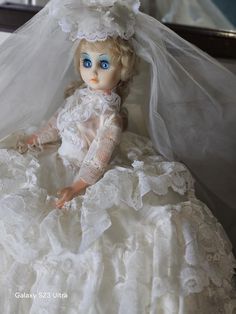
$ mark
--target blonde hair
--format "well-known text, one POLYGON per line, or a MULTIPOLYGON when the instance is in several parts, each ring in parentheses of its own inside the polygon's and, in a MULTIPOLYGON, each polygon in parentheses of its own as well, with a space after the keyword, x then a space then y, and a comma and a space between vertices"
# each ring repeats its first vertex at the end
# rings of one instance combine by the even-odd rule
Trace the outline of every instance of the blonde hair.
MULTIPOLYGON (((82 49, 88 49, 98 51, 105 47, 109 48, 112 54, 112 58, 115 58, 121 65, 121 80, 116 89, 116 91, 120 96, 123 102, 127 96, 129 91, 129 84, 133 77, 136 72, 136 68, 137 58, 133 48, 130 42, 119 37, 116 38, 110 37, 104 41, 89 42, 84 39, 81 40, 75 51, 74 58, 74 64, 76 72, 80 75, 80 55, 82 49)), ((83 84, 79 83, 78 81, 74 81, 69 85, 65 91, 65 97, 67 97, 74 93, 75 90, 83 84)))

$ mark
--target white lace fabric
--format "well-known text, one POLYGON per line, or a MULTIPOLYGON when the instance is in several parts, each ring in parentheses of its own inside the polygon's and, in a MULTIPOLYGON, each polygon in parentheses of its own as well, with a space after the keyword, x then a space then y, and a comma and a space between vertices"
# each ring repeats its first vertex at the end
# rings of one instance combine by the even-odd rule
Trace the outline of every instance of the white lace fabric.
POLYGON ((103 127, 99 130, 97 135, 93 141, 90 146, 87 154, 82 164, 78 175, 76 176, 75 181, 81 179, 86 182, 90 184, 94 184, 105 172, 110 161, 113 153, 115 149, 118 145, 120 141, 121 131, 121 126, 118 119, 116 119, 114 115, 105 117, 103 127))
POLYGON ((169 162, 155 152, 147 139, 125 131, 122 137, 118 152, 110 167, 101 180, 87 189, 85 194, 70 201, 67 214, 55 208, 52 202, 53 198, 49 191, 51 186, 57 183, 64 184, 65 175, 73 174, 68 166, 64 167, 62 161, 54 154, 49 153, 47 161, 29 153, 22 155, 12 150, 0 149, 0 244, 2 265, 0 275, 1 306, 5 313, 14 313, 15 308, 19 309, 18 314, 37 314, 41 312, 49 314, 67 313, 109 313, 149 314, 153 313, 174 314, 206 314, 211 313, 234 314, 235 308, 234 293, 231 283, 235 261, 231 252, 231 246, 221 226, 206 206, 195 198, 193 180, 189 172, 183 164, 176 162, 169 162), (14 297, 15 292, 22 293, 34 293, 37 297, 22 300, 14 297), (39 292, 48 292, 49 298, 39 298, 39 292), (66 298, 54 297, 56 293, 67 294, 66 298), (9 303, 9 298, 15 301, 9 303), (44 177, 45 184, 41 185, 44 177))
POLYGON ((59 109, 49 120, 46 125, 41 128, 41 129, 34 133, 37 137, 37 140, 35 144, 37 145, 37 144, 41 146, 44 144, 45 144, 58 141, 60 137, 58 132, 57 125, 57 119, 59 111, 59 109))
POLYGON ((74 94, 67 99, 63 108, 58 110, 56 113, 43 128, 36 133, 40 145, 57 141, 61 138, 62 143, 58 152, 66 164, 72 164, 78 173, 75 178, 75 181, 81 179, 89 184, 93 184, 104 174, 111 159, 113 152, 119 143, 122 130, 121 120, 117 117, 120 111, 120 98, 114 91, 109 95, 94 91, 87 88, 76 90, 74 94))

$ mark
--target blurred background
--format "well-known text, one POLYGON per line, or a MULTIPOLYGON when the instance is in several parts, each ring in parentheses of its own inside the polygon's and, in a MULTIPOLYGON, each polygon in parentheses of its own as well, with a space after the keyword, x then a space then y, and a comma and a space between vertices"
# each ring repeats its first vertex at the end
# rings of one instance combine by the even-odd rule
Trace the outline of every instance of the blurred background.
POLYGON ((163 22, 194 26, 211 28, 216 29, 221 29, 230 30, 235 29, 236 25, 236 0, 145 0, 142 1, 142 6, 145 11, 163 22))
POLYGON ((50 1, 46 0, 17 0, 3 1, 1 0, 0 2, 4 3, 8 2, 7 3, 19 4, 28 5, 43 6, 47 4, 46 3, 50 1))

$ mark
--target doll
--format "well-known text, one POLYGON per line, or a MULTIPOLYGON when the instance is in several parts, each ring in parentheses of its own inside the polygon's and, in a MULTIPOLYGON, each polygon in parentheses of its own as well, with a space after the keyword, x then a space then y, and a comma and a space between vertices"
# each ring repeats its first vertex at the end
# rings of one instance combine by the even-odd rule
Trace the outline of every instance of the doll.
POLYGON ((5 135, 16 128, 30 134, 39 121, 51 117, 44 127, 33 131, 33 135, 21 138, 22 133, 13 133, 2 141, 0 152, 0 217, 1 273, 0 302, 4 313, 110 313, 152 313, 177 314, 216 313, 233 314, 235 310, 234 289, 232 283, 235 264, 231 245, 223 229, 209 209, 195 194, 195 180, 186 165, 197 178, 226 200, 228 205, 233 204, 234 196, 223 183, 233 165, 231 158, 232 120, 234 116, 233 95, 234 77, 214 61, 184 41, 153 19, 139 12, 139 2, 134 0, 80 0, 53 0, 24 30, 24 36, 13 35, 14 40, 4 46, 7 52, 29 39, 29 61, 20 63, 19 71, 12 76, 12 64, 2 66, 8 80, 1 83, 0 95, 4 130, 0 134, 5 135), (121 107, 132 98, 126 98, 129 86, 131 95, 136 92, 135 111, 141 101, 144 111, 142 118, 148 121, 150 138, 136 134, 130 130, 123 132, 121 107), (142 83, 138 86, 134 76, 137 59, 141 59, 149 77, 144 79, 144 68, 140 69, 142 83), (78 83, 70 85, 66 92, 67 98, 61 107, 64 85, 73 78, 73 63, 79 75, 78 83), (18 76, 19 72, 30 88, 25 94, 18 76), (219 180, 215 182, 212 170, 217 165, 219 180), (15 93, 5 93, 9 80, 15 93), (221 74, 228 83, 222 84, 221 74), (25 153, 16 152, 16 147, 25 153))
MULTIPOLYGON (((87 87, 83 90, 82 95, 88 93, 90 98, 95 97, 96 101, 99 101, 99 94, 101 94, 100 101, 106 101, 108 107, 92 114, 90 118, 80 122, 74 121, 81 124, 82 131, 78 128, 79 135, 84 143, 79 144, 81 150, 81 144, 84 148, 83 154, 79 158, 80 150, 72 158, 82 159, 82 167, 80 162, 81 170, 74 180, 74 184, 57 192, 62 196, 56 203, 57 208, 62 208, 65 203, 71 200, 79 194, 84 189, 98 180, 104 172, 111 158, 113 151, 120 140, 120 133, 122 129, 122 123, 126 119, 124 110, 120 115, 121 107, 121 99, 123 100, 127 93, 129 80, 133 77, 135 62, 135 54, 132 47, 129 42, 120 38, 115 39, 109 38, 105 41, 92 43, 81 40, 75 52, 74 63, 76 71, 80 74, 82 79, 87 87), (83 158, 89 150, 90 159, 83 162, 83 158), (115 110, 111 110, 114 105, 116 106, 115 110), (113 93, 117 90, 118 96, 113 93), (111 107, 109 110, 109 101, 111 107), (117 104, 113 104, 114 100, 117 104), (105 96, 104 100, 101 99, 105 96)), ((58 115, 58 111, 57 114, 51 118, 49 122, 42 130, 26 139, 26 145, 41 146, 48 143, 57 141, 59 136, 59 132, 57 128, 58 115)), ((68 102, 72 102, 72 97, 80 105, 81 100, 76 98, 82 97, 78 91, 74 96, 70 96, 77 91, 78 83, 74 82, 67 89, 65 93, 69 98, 68 102)), ((62 149, 67 145, 62 145, 59 151, 66 155, 62 149)), ((25 145, 21 142, 21 150, 25 145)), ((76 149, 71 146, 71 150, 76 149)))

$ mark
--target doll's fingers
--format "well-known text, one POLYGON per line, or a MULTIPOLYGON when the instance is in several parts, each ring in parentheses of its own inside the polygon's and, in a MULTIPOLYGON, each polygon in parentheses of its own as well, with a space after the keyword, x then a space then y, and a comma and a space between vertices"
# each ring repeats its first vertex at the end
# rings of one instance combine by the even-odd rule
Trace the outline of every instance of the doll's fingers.
POLYGON ((56 203, 57 208, 61 208, 66 204, 64 203, 68 202, 73 199, 73 194, 67 189, 69 188, 65 188, 61 190, 56 193, 61 195, 61 197, 56 203))
POLYGON ((57 205, 59 205, 60 207, 60 205, 65 203, 65 199, 63 198, 62 198, 57 201, 57 205))
POLYGON ((23 141, 18 141, 17 145, 16 149, 17 147, 17 151, 21 154, 23 154, 27 152, 28 151, 28 147, 26 143, 23 141))
POLYGON ((64 201, 62 202, 56 202, 56 207, 60 209, 64 206, 65 202, 64 201))
POLYGON ((68 192, 68 188, 66 188, 68 187, 64 188, 58 191, 57 194, 57 195, 61 195, 67 192, 68 192))
POLYGON ((64 205, 56 202, 55 201, 54 205, 56 208, 61 209, 63 206, 64 205))
POLYGON ((37 137, 38 139, 37 135, 33 134, 31 136, 26 139, 26 144, 33 145, 35 145, 37 141, 37 137))
POLYGON ((63 201, 65 201, 65 194, 62 194, 64 195, 60 195, 62 196, 58 198, 57 203, 59 203, 63 201))
POLYGON ((71 201, 73 197, 69 196, 68 198, 61 200, 63 199, 60 200, 56 203, 57 207, 61 209, 62 208, 64 207, 67 202, 71 201))
POLYGON ((65 192, 64 194, 57 202, 58 205, 62 205, 60 204, 65 205, 63 204, 67 201, 68 193, 65 192))

